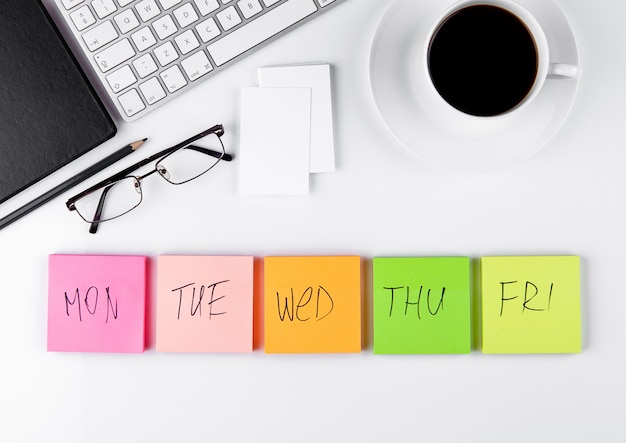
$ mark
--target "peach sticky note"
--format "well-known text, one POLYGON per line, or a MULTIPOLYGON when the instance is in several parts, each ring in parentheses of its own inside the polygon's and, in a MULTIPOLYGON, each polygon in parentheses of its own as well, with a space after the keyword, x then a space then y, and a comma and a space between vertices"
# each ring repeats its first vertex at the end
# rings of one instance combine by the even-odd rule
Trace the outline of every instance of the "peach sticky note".
POLYGON ((580 274, 580 259, 576 256, 529 256, 525 257, 482 257, 481 263, 482 347, 484 353, 576 353, 581 351, 580 274))
POLYGON ((265 275, 265 353, 324 353, 361 352, 361 266, 359 257, 351 256, 320 257, 266 257, 264 261, 265 275))
POLYGON ((471 348, 471 325, 470 261, 468 257, 386 257, 373 259, 374 353, 379 354, 452 354, 470 353, 471 348))
POLYGON ((158 256, 157 261, 157 289, 156 350, 162 352, 251 352, 253 348, 253 256, 158 256))
POLYGON ((143 352, 145 348, 145 315, 147 258, 142 256, 55 255, 50 255, 49 260, 48 318, 48 351, 104 352, 137 353, 143 352))

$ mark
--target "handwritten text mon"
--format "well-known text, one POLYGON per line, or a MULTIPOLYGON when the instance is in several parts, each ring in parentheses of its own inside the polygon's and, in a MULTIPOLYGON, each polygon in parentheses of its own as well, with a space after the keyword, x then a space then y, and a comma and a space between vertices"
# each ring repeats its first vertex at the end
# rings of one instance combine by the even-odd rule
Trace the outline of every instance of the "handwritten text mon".
MULTIPOLYGON (((90 286, 82 297, 78 287, 75 291, 74 296, 71 300, 66 291, 65 294, 65 309, 67 317, 71 317, 77 314, 80 322, 83 321, 84 314, 83 309, 90 315, 85 318, 93 317, 97 315, 100 295, 98 288, 95 286, 90 286)), ((117 320, 118 316, 118 303, 116 298, 114 303, 111 297, 110 288, 106 286, 105 290, 106 294, 106 312, 105 323, 108 323, 110 319, 117 320)))

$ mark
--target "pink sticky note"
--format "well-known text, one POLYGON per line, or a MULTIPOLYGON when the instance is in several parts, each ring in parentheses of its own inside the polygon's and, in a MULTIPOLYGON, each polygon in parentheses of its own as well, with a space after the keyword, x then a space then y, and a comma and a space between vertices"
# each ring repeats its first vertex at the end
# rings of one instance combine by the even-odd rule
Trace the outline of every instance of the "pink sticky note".
POLYGON ((103 352, 138 353, 145 351, 145 315, 147 258, 142 256, 53 255, 49 255, 48 333, 48 351, 103 352))
POLYGON ((254 262, 252 256, 160 256, 157 260, 157 305, 156 350, 162 352, 251 352, 253 348, 253 314, 254 262))

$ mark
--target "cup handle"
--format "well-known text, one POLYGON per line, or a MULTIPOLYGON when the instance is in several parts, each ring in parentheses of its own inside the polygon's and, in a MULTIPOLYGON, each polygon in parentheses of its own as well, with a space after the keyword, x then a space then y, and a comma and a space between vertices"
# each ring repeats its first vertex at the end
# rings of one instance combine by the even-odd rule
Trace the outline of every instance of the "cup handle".
POLYGON ((578 79, 580 75, 580 70, 579 66, 570 64, 560 63, 550 63, 548 70, 547 78, 552 79, 578 79))

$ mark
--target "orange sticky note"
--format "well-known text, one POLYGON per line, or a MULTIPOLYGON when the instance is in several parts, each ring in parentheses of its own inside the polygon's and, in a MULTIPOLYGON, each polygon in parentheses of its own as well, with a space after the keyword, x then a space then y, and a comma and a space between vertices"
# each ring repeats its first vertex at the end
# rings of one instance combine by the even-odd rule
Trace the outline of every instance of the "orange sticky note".
POLYGON ((361 266, 360 257, 352 256, 343 256, 329 257, 266 257, 264 262, 265 274, 265 353, 325 353, 360 352, 362 339, 361 326, 361 266))
POLYGON ((251 352, 253 348, 253 256, 159 256, 157 260, 157 301, 156 350, 162 352, 251 352))

